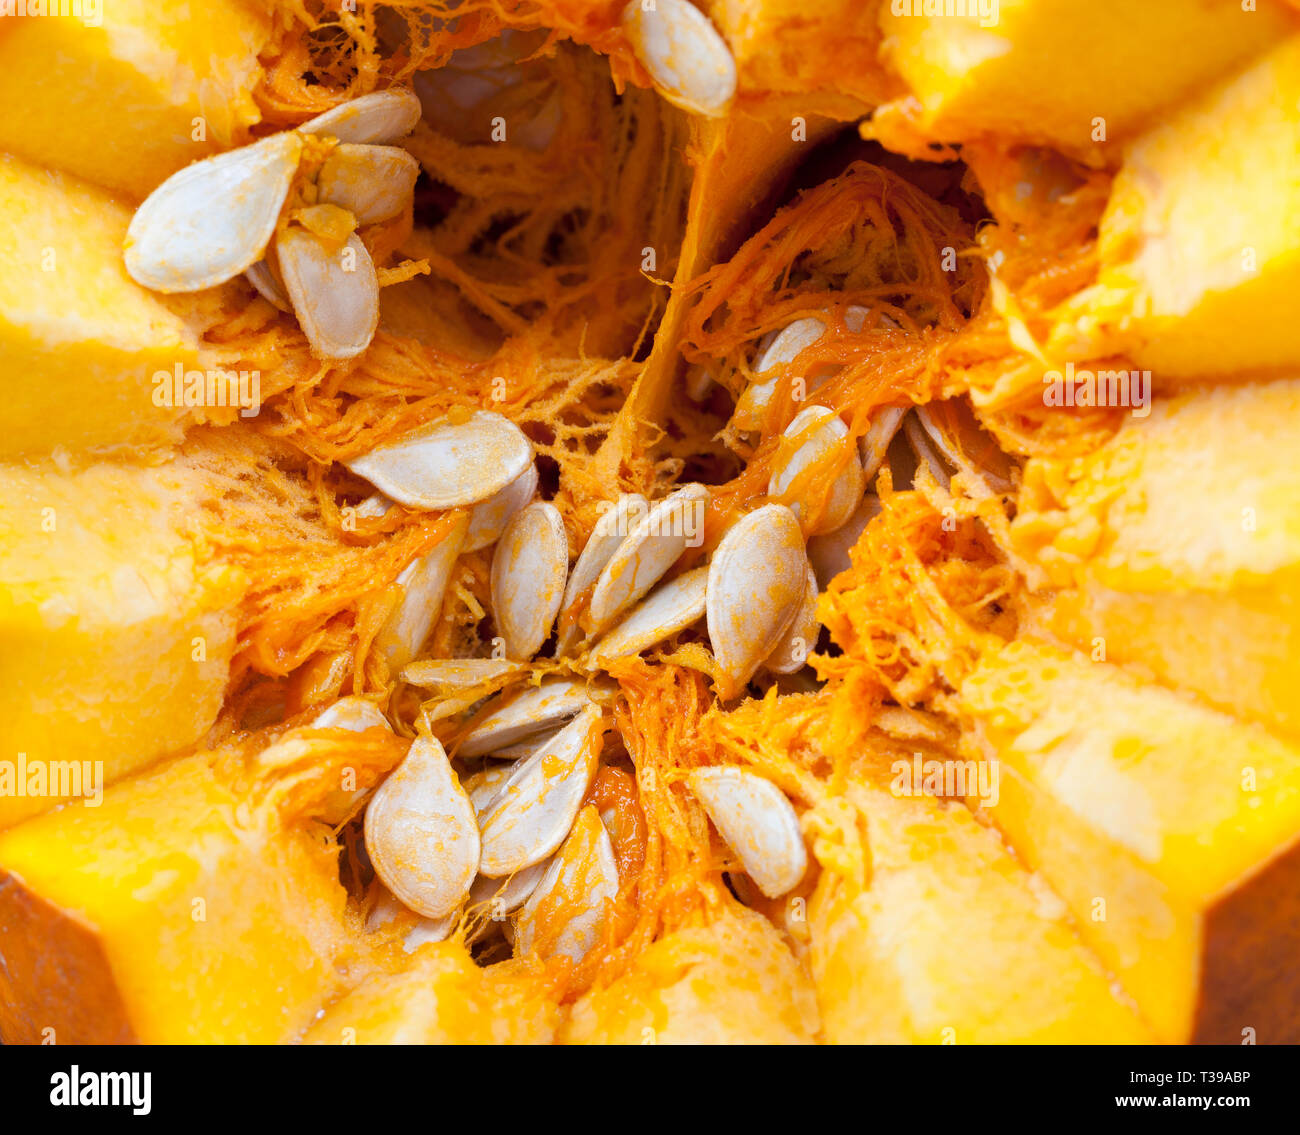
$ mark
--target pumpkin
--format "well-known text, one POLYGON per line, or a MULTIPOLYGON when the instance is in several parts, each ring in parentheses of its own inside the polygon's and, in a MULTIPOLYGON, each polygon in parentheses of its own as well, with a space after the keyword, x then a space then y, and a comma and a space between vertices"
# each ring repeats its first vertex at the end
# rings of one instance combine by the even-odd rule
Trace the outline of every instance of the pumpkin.
POLYGON ((917 4, 714 0, 368 3, 337 21, 291 0, 224 0, 189 20, 124 2, 91 30, 62 17, 0 25, 0 90, 14 107, 55 55, 68 62, 34 112, 0 121, 0 232, 13 249, 0 330, 11 390, 0 420, 0 1039, 7 1043, 1180 1043, 1295 1042, 1300 852, 1294 438, 1300 416, 1286 314, 1296 247, 1288 178, 1244 178, 1248 156, 1291 168, 1298 14, 1280 5, 1001 3, 995 28, 917 4), (253 405, 215 398, 212 374, 257 375, 253 405))

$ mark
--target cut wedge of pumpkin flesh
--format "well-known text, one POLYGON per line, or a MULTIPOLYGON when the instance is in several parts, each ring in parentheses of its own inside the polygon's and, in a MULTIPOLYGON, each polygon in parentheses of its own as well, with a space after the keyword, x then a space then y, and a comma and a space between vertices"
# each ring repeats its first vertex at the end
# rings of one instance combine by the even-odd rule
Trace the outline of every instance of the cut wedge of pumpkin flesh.
MULTIPOLYGON (((0 833, 0 951, 7 962, 0 977, 0 1028, 9 1042, 274 1043, 304 1031, 323 1003, 344 991, 348 965, 364 965, 365 952, 338 876, 338 850, 312 825, 308 804, 298 815, 295 798, 250 784, 218 754, 196 753, 110 787, 98 806, 79 801, 0 833)), ((306 793, 325 800, 338 789, 345 762, 359 764, 358 782, 366 776, 355 743, 338 762, 322 761, 307 773, 306 793)), ((385 769, 401 757, 384 741, 371 744, 370 760, 385 769)))
POLYGON ((1017 548, 1046 573, 1047 584, 1035 599, 1043 625, 1094 658, 1142 665, 1167 685, 1188 690, 1221 709, 1295 735, 1300 729, 1294 693, 1300 682, 1300 522, 1293 502, 1300 498, 1300 474, 1292 457, 1300 445, 1300 380, 1200 390, 1155 403, 1148 419, 1129 417, 1113 439, 1081 461, 1042 459, 1029 464, 1012 534, 1017 548))
MULTIPOLYGON (((1291 90, 1292 17, 1161 3, 1086 15, 1055 0, 1003 1, 995 51, 979 22, 898 15, 887 4, 663 3, 733 56, 737 93, 700 118, 656 90, 616 5, 543 4, 524 18, 566 37, 514 75, 497 5, 445 23, 445 4, 390 6, 322 41, 297 0, 254 14, 229 0, 184 23, 131 0, 92 33, 66 19, 0 21, 0 93, 51 92, 27 119, 0 123, 0 184, 17 255, 0 321, 0 358, 14 378, 0 421, 0 708, 23 732, 0 777, 53 748, 91 758, 92 800, 0 796, 0 1038, 8 1042, 547 1042, 1144 1041, 1292 1037, 1294 941, 1296 778, 1285 692, 1294 672, 1292 480, 1271 449, 1290 452, 1291 384, 1255 381, 1292 361, 1283 306, 1295 244, 1286 178, 1241 184, 1248 151, 1289 169, 1295 108, 1262 92, 1291 90), (890 455, 850 563, 817 607, 838 652, 778 681, 767 672, 723 706, 704 629, 608 665, 605 746, 578 828, 598 870, 598 905, 562 870, 504 926, 462 907, 410 953, 394 930, 364 928, 365 865, 350 853, 366 799, 429 722, 454 739, 493 683, 445 696, 400 682, 385 631, 418 614, 413 666, 492 653, 491 546, 459 555, 437 611, 402 607, 401 577, 461 529, 471 509, 377 508, 346 465, 431 424, 496 412, 522 429, 573 554, 619 493, 660 501, 682 482, 709 481, 706 531, 667 578, 702 567, 733 523, 766 503, 777 436, 802 408, 805 376, 857 440, 878 410, 962 398, 1027 471, 1002 499, 943 469, 908 492, 906 463, 890 455), (382 284, 380 332, 354 360, 316 360, 295 318, 236 281, 175 306, 135 287, 120 268, 127 207, 188 162, 301 122, 418 70, 423 93, 484 66, 507 108, 505 137, 487 143, 426 118, 401 143, 426 171, 414 210, 358 232, 382 284), (766 900, 686 785, 688 772, 719 763, 769 777, 810 857, 797 890, 766 900), (1048 362, 1103 353, 1239 389, 1172 401, 1164 377, 1150 418, 1046 412, 1037 383, 1048 362), (906 740, 1000 765, 999 798, 939 801, 850 774, 876 720, 887 752, 906 740), (724 391, 684 404, 683 372, 722 363, 734 398, 770 335, 803 317, 828 329, 785 366, 758 437, 727 436, 724 391), (272 412, 244 420, 205 409, 174 459, 187 417, 171 405, 134 406, 156 372, 197 361, 260 371, 272 412), (979 200, 944 146, 969 141, 970 168, 1003 190, 1025 142, 1051 143, 1025 164, 1064 173, 1050 201, 979 200), (397 730, 278 732, 351 694, 397 730), (536 82, 559 92, 554 133, 515 129, 536 82), (929 168, 832 135, 885 100, 861 130, 929 168), (1106 652, 1089 663, 1030 640, 1039 631, 1106 652), (569 948, 533 950, 539 904, 569 948), (1098 247, 1078 219, 1111 193, 1098 247), (1260 523, 1235 539, 1229 516, 1238 494, 1260 523), (1225 265, 1240 244, 1259 271, 1243 283, 1225 265), (1033 404, 1008 410, 1026 373, 1033 404), (852 309, 889 312, 859 331, 852 309), (53 54, 72 64, 37 84, 53 54)), ((305 217, 327 143, 308 142, 288 208, 305 217)), ((537 657, 512 682, 556 677, 554 660, 537 657)))
POLYGON ((1088 949, 1048 884, 1023 868, 992 831, 981 826, 960 802, 940 802, 919 790, 915 797, 896 795, 891 785, 862 782, 853 785, 848 796, 867 819, 870 847, 869 881, 826 870, 809 905, 810 959, 827 1042, 892 1044, 1151 1043, 1151 1032, 1088 949))
POLYGON ((1101 269, 1097 282, 1065 306, 1051 340, 1065 356, 1127 354, 1165 383, 1175 378, 1222 380, 1295 371, 1300 355, 1288 325, 1292 297, 1300 283, 1300 143, 1297 139, 1300 97, 1300 35, 1284 37, 1273 50, 1206 89, 1173 114, 1134 139, 1126 149, 1098 235, 1101 269), (1260 179, 1251 173, 1262 158, 1272 174, 1260 179))
POLYGON ((992 136, 1017 142, 1051 145, 1072 154, 1108 154, 1106 143, 1127 138, 1159 114, 1196 95, 1207 84, 1259 54, 1297 26, 1281 5, 1264 5, 1246 12, 1237 5, 1188 5, 1178 0, 1150 0, 1136 9, 1120 0, 1103 0, 1084 9, 1068 0, 1004 0, 999 4, 967 5, 959 15, 926 12, 935 5, 881 3, 878 8, 884 62, 903 80, 914 103, 903 108, 919 135, 947 142, 964 142, 992 136))
POLYGON ((815 1042, 819 1029, 817 1005, 810 978, 778 931, 763 917, 741 907, 707 926, 679 929, 656 942, 638 957, 630 970, 607 985, 592 990, 574 1004, 560 1033, 562 1044, 805 1044, 815 1042))
POLYGON ((45 5, 42 14, 12 15, 0 29, 0 100, 16 110, 0 119, 0 148, 51 168, 62 169, 139 200, 181 167, 246 139, 247 129, 261 118, 252 94, 261 72, 256 56, 270 38, 269 14, 242 0, 216 0, 196 8, 157 5, 144 0, 116 0, 112 3, 79 5, 45 5))
POLYGON ((236 634, 236 612, 247 580, 240 568, 215 559, 197 520, 212 486, 192 468, 100 463, 72 473, 46 463, 0 466, 0 710, 6 725, 0 777, 0 828, 53 806, 70 796, 98 797, 105 785, 165 754, 188 749, 211 728, 222 705, 236 634))
POLYGON ((476 965, 463 945, 455 941, 423 945, 400 970, 373 974, 324 1010, 302 1037, 304 1044, 454 1044, 548 1044, 553 1041, 561 1010, 540 975, 514 963, 501 963, 483 969, 476 965))
POLYGON ((0 153, 0 242, 6 249, 6 269, 0 282, 0 372, 4 395, 0 402, 0 460, 43 455, 55 449, 125 451, 141 447, 159 448, 179 441, 186 414, 183 398, 176 406, 174 375, 195 372, 198 360, 197 335, 174 311, 129 278, 122 262, 122 245, 131 216, 130 209, 98 187, 0 153), (164 386, 153 379, 160 372, 169 380, 164 386))
POLYGON ((1041 872, 1070 907, 1082 935, 1116 976, 1163 1042, 1241 1043, 1244 1029, 1253 1029, 1262 1043, 1296 1042, 1296 1022, 1286 986, 1276 984, 1299 945, 1295 912, 1300 890, 1300 750, 1259 727, 1189 703, 1168 691, 1136 681, 1118 668, 1019 641, 988 655, 962 685, 961 698, 971 756, 1000 765, 1000 799, 987 810, 1028 866, 1041 872))

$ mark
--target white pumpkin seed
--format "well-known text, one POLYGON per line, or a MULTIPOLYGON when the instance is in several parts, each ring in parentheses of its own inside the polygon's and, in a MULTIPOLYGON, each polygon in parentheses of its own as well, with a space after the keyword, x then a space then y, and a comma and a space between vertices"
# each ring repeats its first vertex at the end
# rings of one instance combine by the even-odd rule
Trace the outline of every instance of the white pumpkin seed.
POLYGON ((908 443, 919 462, 924 464, 930 471, 937 483, 946 491, 950 488, 952 469, 946 462, 915 412, 911 412, 904 418, 903 429, 908 443))
POLYGON ((481 820, 482 849, 479 872, 492 878, 512 874, 551 855, 566 838, 597 770, 603 736, 602 715, 598 708, 590 705, 556 735, 550 744, 517 766, 484 811, 481 820))
POLYGON ((833 532, 811 538, 808 542, 808 556, 822 590, 829 586, 832 579, 851 566, 850 552, 871 520, 882 511, 881 499, 869 492, 845 524, 833 532))
POLYGON ((796 616, 778 645, 764 661, 764 666, 770 671, 780 674, 792 674, 802 669, 806 664, 807 656, 815 650, 820 625, 817 618, 818 580, 810 564, 806 574, 806 587, 802 603, 796 616))
POLYGON ((399 574, 396 583, 402 590, 402 597, 375 638, 375 645, 385 658, 391 673, 396 673, 412 661, 422 647, 441 611, 445 593, 462 546, 466 524, 463 519, 432 551, 416 559, 399 574))
POLYGON ((746 769, 719 766, 695 769, 689 774, 688 783, 728 845, 741 861, 747 873, 767 898, 776 898, 793 889, 802 879, 807 867, 807 855, 797 815, 786 796, 768 780, 746 769))
MULTIPOLYGON (((432 919, 416 916, 417 921, 403 936, 403 950, 407 953, 413 952, 425 943, 443 941, 449 937, 460 920, 461 913, 459 909, 442 919, 432 919)), ((381 892, 366 919, 366 929, 372 932, 391 922, 407 909, 391 893, 381 888, 381 892)))
POLYGON ((519 664, 506 659, 494 659, 430 659, 411 663, 402 670, 401 677, 407 683, 422 688, 446 691, 456 691, 466 689, 510 675, 520 670, 519 664))
POLYGON ((463 780, 462 784, 469 798, 476 816, 480 820, 485 809, 496 797, 515 769, 516 764, 497 764, 486 768, 469 776, 463 780))
POLYGON ((859 454, 866 482, 870 484, 882 465, 889 446, 900 427, 907 412, 906 407, 882 407, 875 411, 867 432, 858 440, 859 454))
POLYGON ((610 838, 593 805, 583 809, 562 849, 552 862, 545 876, 514 919, 514 944, 518 957, 537 951, 543 957, 565 956, 578 963, 599 942, 609 903, 617 898, 619 886, 617 863, 610 838), (558 912, 570 914, 563 927, 547 926, 543 937, 542 916, 558 912))
POLYGON ((464 551, 469 552, 479 550, 496 542, 512 517, 530 502, 537 490, 539 478, 535 464, 530 464, 523 473, 503 489, 473 507, 470 520, 464 551))
POLYGON ((946 463, 953 468, 974 471, 994 493, 1007 493, 1013 486, 1011 461, 998 445, 995 438, 980 424, 965 399, 959 398, 916 408, 915 418, 946 463))
POLYGON ((634 526, 603 568, 593 590, 585 624, 593 635, 599 635, 626 610, 646 594, 694 541, 702 540, 702 520, 710 494, 703 485, 691 484, 680 488, 650 508, 647 514, 634 526))
POLYGON ((582 632, 576 608, 584 594, 593 589, 606 565, 631 531, 649 511, 648 501, 641 494, 621 494, 612 507, 596 523, 571 572, 562 605, 557 640, 557 657, 563 657, 582 639, 582 632))
POLYGON ((410 203, 420 168, 418 161, 400 147, 353 144, 342 144, 334 149, 321 167, 316 180, 319 201, 339 206, 351 212, 359 225, 378 223, 400 214, 410 203))
POLYGON ((467 757, 495 753, 510 745, 555 726, 579 712, 592 703, 592 692, 586 683, 566 678, 551 678, 495 700, 488 711, 465 735, 457 749, 458 756, 467 757))
MULTIPOLYGON (((792 361, 806 348, 819 340, 825 332, 826 324, 816 317, 806 317, 795 320, 775 335, 763 337, 753 366, 754 374, 762 374, 792 361)), ((763 382, 751 382, 739 396, 731 422, 736 428, 747 431, 760 429, 768 406, 776 390, 778 379, 774 377, 763 382)))
POLYGON ((656 588, 611 631, 591 649, 591 659, 598 665, 604 665, 615 659, 639 653, 669 638, 694 623, 704 615, 707 589, 708 567, 700 567, 656 588))
POLYGON ((491 596, 496 625, 504 640, 508 657, 525 660, 534 656, 548 637, 562 602, 568 570, 568 544, 563 520, 557 508, 549 502, 536 502, 517 513, 507 526, 496 546, 491 569, 491 596))
POLYGON ((631 0, 624 10, 622 20, 624 30, 638 59, 647 70, 660 93, 670 102, 689 111, 710 116, 722 115, 735 94, 737 83, 736 65, 728 45, 705 14, 686 0, 657 0, 647 8, 642 0, 631 0))
POLYGON ((147 288, 164 293, 195 292, 234 278, 260 260, 270 242, 296 172, 303 141, 290 132, 274 135, 248 146, 199 161, 175 173, 150 194, 132 217, 125 243, 125 265, 132 278, 147 288))
POLYGON ((384 144, 394 142, 410 133, 421 118, 420 100, 411 91, 395 88, 349 100, 297 127, 299 133, 336 138, 340 143, 359 144, 384 144))
POLYGON ((543 731, 508 745, 502 746, 494 750, 491 756, 498 759, 516 760, 531 757, 542 748, 549 744, 559 729, 547 729, 543 731))
POLYGON ((718 669, 721 696, 731 697, 747 683, 762 662, 775 649, 799 611, 806 589, 806 558, 802 533, 792 511, 781 504, 763 506, 737 521, 719 543, 709 566, 706 612, 709 635, 718 669))
POLYGON ((488 913, 495 918, 514 912, 530 897, 549 870, 552 861, 549 857, 508 877, 498 878, 480 875, 471 888, 468 902, 471 907, 486 908, 488 913))
POLYGON ((443 919, 461 905, 475 877, 480 853, 479 831, 470 801, 453 772, 443 747, 435 738, 425 736, 415 739, 403 760, 375 791, 366 810, 364 826, 366 849, 380 879, 402 903, 425 918, 443 919))
POLYGON ((385 716, 373 702, 358 696, 349 696, 338 700, 315 718, 312 723, 313 728, 323 729, 330 728, 347 730, 360 733, 375 728, 389 729, 389 724, 385 716))
MULTIPOLYGON (((787 438, 804 438, 792 454, 775 464, 768 485, 769 497, 783 498, 810 466, 824 464, 838 451, 846 449, 850 446, 848 429, 835 412, 821 406, 811 406, 798 413, 782 435, 787 438)), ((819 516, 813 517, 807 501, 796 499, 788 504, 810 536, 832 531, 846 522, 863 497, 865 481, 859 460, 847 460, 837 475, 819 516)))
POLYGON ((265 260, 259 260, 248 268, 245 272, 246 277, 264 299, 283 312, 292 313, 292 308, 287 295, 265 260))
POLYGON ((347 467, 398 502, 413 508, 439 510, 474 505, 489 498, 522 475, 532 461, 532 448, 526 436, 508 419, 497 413, 477 411, 464 422, 454 423, 444 420, 429 423, 400 439, 381 446, 347 463, 347 467))
POLYGON ((379 287, 375 268, 366 247, 354 232, 340 249, 331 251, 319 237, 302 228, 288 228, 277 236, 276 249, 284 285, 300 325, 315 355, 325 358, 353 358, 368 348, 379 323, 379 287))

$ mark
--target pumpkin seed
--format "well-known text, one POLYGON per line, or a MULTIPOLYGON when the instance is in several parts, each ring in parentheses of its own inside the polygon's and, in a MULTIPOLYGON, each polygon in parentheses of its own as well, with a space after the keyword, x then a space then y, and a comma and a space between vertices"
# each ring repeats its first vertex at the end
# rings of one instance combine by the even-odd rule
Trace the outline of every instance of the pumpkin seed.
POLYGON ((315 355, 325 358, 351 358, 362 353, 371 342, 379 321, 379 285, 373 262, 361 239, 353 232, 341 248, 332 252, 318 236, 295 226, 280 232, 275 244, 284 285, 300 325, 315 355))
POLYGON ((708 631, 718 669, 722 696, 730 697, 746 684, 763 660, 778 646, 802 604, 806 588, 806 559, 802 533, 793 512, 783 505, 771 503, 743 517, 723 536, 709 566, 706 612, 708 631))
POLYGON ((649 510, 647 499, 639 494, 622 494, 612 508, 597 521, 571 572, 562 605, 557 643, 557 656, 563 657, 581 640, 582 632, 575 609, 583 595, 594 587, 605 567, 631 531, 649 510))
POLYGON ((561 845, 571 828, 586 793, 596 773, 603 735, 602 718, 599 708, 589 705, 541 750, 517 766, 484 811, 481 821, 482 847, 479 872, 490 877, 508 876, 549 856, 561 845))
POLYGON ((487 499, 475 505, 472 510, 464 551, 471 552, 489 546, 497 541, 510 519, 532 499, 537 490, 539 478, 535 464, 530 463, 521 475, 504 488, 487 499))
POLYGON ((260 295, 278 309, 288 314, 292 312, 291 304, 280 282, 276 277, 265 260, 260 260, 248 268, 244 274, 260 295))
POLYGON ((518 760, 532 756, 553 739, 559 729, 548 729, 505 746, 495 749, 491 756, 500 759, 518 760))
POLYGON ((694 623, 704 615, 707 589, 708 567, 701 567, 688 572, 674 580, 657 587, 591 650, 592 662, 602 665, 618 658, 639 653, 669 638, 694 623))
POLYGON ((449 691, 466 689, 507 676, 520 670, 518 664, 506 659, 430 659, 411 663, 402 670, 401 676, 404 681, 421 688, 449 691))
POLYGON ((535 951, 543 957, 565 956, 578 963, 598 943, 609 903, 617 898, 619 886, 617 864, 609 836, 594 807, 589 805, 578 816, 571 833, 540 883, 514 919, 514 942, 517 954, 523 956, 535 951), (553 922, 557 914, 565 919, 558 928, 553 922))
POLYGON ((441 919, 456 910, 466 897, 477 871, 480 848, 479 831, 470 801, 453 772, 443 747, 434 737, 422 736, 413 741, 404 759, 376 790, 367 808, 364 823, 365 845, 380 880, 403 904, 426 918, 441 919))
POLYGON ((537 502, 523 509, 510 521, 497 544, 491 568, 491 596, 497 627, 505 641, 507 657, 526 660, 536 654, 549 635, 563 598, 568 569, 568 544, 563 520, 557 508, 548 502, 537 502))
POLYGON ((592 593, 586 624, 592 635, 598 635, 611 625, 618 616, 646 594, 700 534, 692 531, 692 516, 698 510, 701 515, 710 495, 703 485, 690 484, 680 488, 650 508, 646 515, 634 526, 603 568, 592 593))
MULTIPOLYGON (((769 497, 784 498, 795 483, 812 465, 823 465, 839 451, 850 446, 848 429, 834 411, 820 406, 810 406, 799 413, 785 430, 783 437, 802 440, 795 451, 774 466, 768 485, 769 497)), ((855 459, 845 461, 828 494, 820 515, 813 517, 807 501, 796 499, 788 505, 811 536, 832 531, 846 522, 863 497, 865 482, 860 462, 855 459)))
POLYGON ((952 469, 945 461, 932 440, 928 431, 919 419, 916 413, 912 411, 904 419, 903 430, 908 443, 919 462, 925 465, 930 471, 937 483, 946 491, 950 488, 952 469))
POLYGON ((566 678, 551 678, 495 700, 488 711, 462 739, 457 749, 458 756, 469 757, 498 752, 505 747, 548 729, 573 716, 592 703, 592 693, 586 683, 566 678))
POLYGON ((381 446, 347 463, 349 470, 366 479, 391 498, 411 508, 438 510, 474 505, 489 498, 522 475, 532 461, 531 443, 513 422, 499 414, 477 410, 464 422, 454 423, 444 420, 431 422, 400 439, 381 446))
POLYGON ((747 873, 767 898, 776 898, 793 889, 802 879, 807 867, 807 855, 797 815, 786 796, 768 780, 748 770, 732 767, 708 767, 692 770, 687 781, 727 844, 741 861, 747 873))
POLYGON ((476 816, 480 820, 485 809, 495 798, 516 767, 514 764, 499 764, 490 766, 464 779, 462 785, 468 796, 476 816))
POLYGON ((736 65, 727 44, 706 15, 686 0, 656 0, 648 9, 642 0, 631 0, 623 11, 622 24, 633 50, 660 92, 668 101, 686 110, 709 116, 722 115, 735 94, 737 83, 736 65))
POLYGON ((360 733, 375 728, 389 729, 389 723, 384 715, 373 702, 358 696, 348 696, 340 699, 316 717, 311 724, 313 728, 323 729, 330 728, 347 730, 360 733))
POLYGON ((806 587, 802 603, 790 627, 776 647, 764 661, 764 666, 770 671, 780 674, 792 674, 805 667, 807 656, 814 650, 819 632, 817 605, 819 594, 817 577, 809 564, 806 574, 806 587))
POLYGON ((847 522, 833 532, 811 538, 808 542, 807 554, 814 570, 820 587, 824 590, 833 578, 851 566, 850 552, 871 520, 881 512, 882 506, 879 498, 873 494, 867 494, 847 522))
POLYGON ((872 422, 866 433, 858 441, 860 458, 865 479, 869 484, 881 467, 889 446, 900 427, 907 412, 906 407, 882 407, 874 412, 872 422))
MULTIPOLYGON (((759 348, 753 367, 755 374, 762 374, 792 361, 807 347, 819 340, 825 331, 825 322, 815 317, 805 317, 796 320, 774 335, 766 336, 760 341, 759 348)), ((741 430, 757 430, 761 428, 766 410, 776 390, 778 378, 774 377, 763 382, 751 382, 739 397, 732 418, 732 425, 741 430)))
POLYGON ((341 207, 352 213, 358 225, 377 223, 399 215, 411 201, 415 184, 420 172, 419 162, 399 147, 345 143, 335 148, 325 160, 316 178, 318 200, 341 207))
MULTIPOLYGON (((430 919, 417 916, 417 921, 405 934, 403 940, 403 951, 409 954, 425 943, 443 941, 451 935, 460 919, 462 913, 458 909, 442 919, 430 919)), ((393 921, 407 909, 387 890, 380 888, 380 894, 366 919, 366 929, 372 932, 393 921)))
POLYGON ((396 673, 412 661, 423 645, 440 613, 445 593, 462 546, 466 524, 463 519, 432 551, 416 559, 399 574, 396 581, 402 592, 402 597, 375 638, 375 646, 386 659, 390 672, 396 673))
POLYGON ((1013 486, 1011 461, 1001 449, 995 439, 979 422, 965 399, 959 398, 918 407, 915 412, 916 420, 938 452, 951 468, 974 471, 994 493, 1007 493, 1013 486))
POLYGON ((360 144, 383 144, 393 142, 409 134, 421 118, 421 104, 412 91, 394 88, 349 100, 313 118, 297 128, 298 132, 323 137, 334 137, 339 143, 360 144))
POLYGON ((296 172, 303 141, 293 133, 283 133, 189 165, 164 181, 140 206, 129 225, 125 245, 125 265, 132 278, 145 287, 164 293, 196 292, 220 284, 247 270, 261 258, 270 242, 296 172))
POLYGON ((468 902, 471 907, 487 907, 493 917, 514 912, 530 897, 549 870, 552 861, 550 857, 506 877, 495 878, 480 874, 471 888, 468 902))

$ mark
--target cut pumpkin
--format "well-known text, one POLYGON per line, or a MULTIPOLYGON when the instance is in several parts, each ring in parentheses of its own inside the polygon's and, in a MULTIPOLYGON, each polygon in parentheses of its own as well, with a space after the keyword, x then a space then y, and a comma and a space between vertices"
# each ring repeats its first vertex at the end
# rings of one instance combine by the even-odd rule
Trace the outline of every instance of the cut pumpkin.
POLYGON ((67 473, 49 462, 32 466, 0 465, 0 715, 6 724, 0 779, 0 828, 59 803, 76 789, 69 772, 81 769, 79 795, 88 796, 135 768, 193 745, 212 726, 222 703, 235 636, 236 610, 245 582, 242 572, 215 561, 198 524, 201 502, 208 490, 201 476, 177 463, 153 467, 103 463, 67 473))
POLYGON ((0 118, 0 148, 140 199, 178 169, 246 138, 247 128, 261 119, 251 92, 261 73, 257 57, 270 35, 268 14, 247 0, 218 0, 200 5, 167 5, 138 0, 112 0, 106 3, 63 4, 64 15, 51 12, 6 18, 0 25, 0 104, 13 109, 0 118))
POLYGON ((113 786, 98 805, 78 802, 0 833, 0 1001, 0 1030, 7 1042, 272 1043, 303 1032, 322 1004, 346 990, 346 966, 363 964, 365 953, 338 876, 337 849, 313 821, 314 812, 329 821, 328 804, 348 760, 358 767, 359 785, 401 758, 391 741, 379 738, 366 747, 356 740, 333 761, 313 751, 310 769, 275 767, 273 751, 245 766, 235 758, 197 752, 113 786))
POLYGON ((824 872, 807 913, 811 931, 811 964, 827 1042, 864 1044, 1149 1043, 1151 1033, 1080 940, 1060 901, 1046 884, 1019 865, 993 832, 980 826, 963 806, 928 796, 903 797, 874 784, 859 781, 851 786, 851 799, 867 818, 871 856, 868 885, 831 871, 824 872))
POLYGON ((1100 228, 1100 279, 1067 307, 1054 334, 1064 352, 1125 353, 1167 386, 1173 379, 1236 379, 1258 373, 1294 372, 1300 357, 1291 325, 1295 294, 1300 287, 1300 36, 1293 35, 1247 68, 1205 91, 1168 119, 1135 139, 1127 149, 1100 228))
POLYGON ((1019 641, 985 658, 960 689, 972 757, 1000 763, 1000 800, 988 810, 1028 866, 1041 872, 1070 907, 1084 938, 1119 979, 1164 1042, 1240 1043, 1253 1034, 1261 1044, 1300 1040, 1285 978, 1300 943, 1300 751, 1267 732, 1135 681, 1116 667, 1019 641))
POLYGON ((129 278, 122 262, 122 244, 132 213, 103 191, 65 174, 51 172, 0 154, 0 245, 6 249, 6 270, 0 280, 0 372, 4 395, 0 402, 0 459, 46 454, 58 447, 71 450, 159 447, 179 441, 186 411, 171 404, 175 399, 155 401, 155 374, 193 371, 198 357, 195 333, 169 306, 129 278))
POLYGON ((1082 6, 1069 0, 995 0, 959 5, 954 15, 925 0, 890 0, 880 6, 883 60, 905 81, 913 100, 887 109, 904 117, 919 136, 945 142, 967 142, 987 137, 1054 146, 1073 154, 1104 154, 1105 144, 1131 135, 1158 114, 1199 93, 1200 88, 1264 51, 1297 25, 1283 3, 1261 0, 1256 11, 1213 0, 1149 0, 1139 5, 1112 0, 1082 6))
POLYGON ((1117 436, 1083 460, 1040 460, 1029 463, 1020 512, 1011 528, 1018 548, 1045 571, 1057 589, 1042 592, 1040 614, 1051 631, 1094 657, 1141 665, 1169 685, 1192 691, 1215 706, 1293 734, 1300 731, 1300 712, 1293 696, 1300 685, 1300 520, 1294 504, 1300 497, 1300 474, 1293 455, 1300 450, 1300 380, 1219 387, 1157 402, 1147 419, 1127 418, 1117 436))

